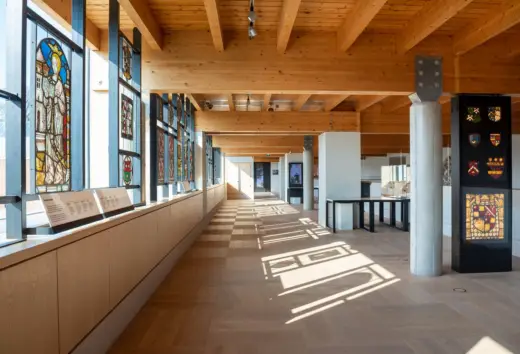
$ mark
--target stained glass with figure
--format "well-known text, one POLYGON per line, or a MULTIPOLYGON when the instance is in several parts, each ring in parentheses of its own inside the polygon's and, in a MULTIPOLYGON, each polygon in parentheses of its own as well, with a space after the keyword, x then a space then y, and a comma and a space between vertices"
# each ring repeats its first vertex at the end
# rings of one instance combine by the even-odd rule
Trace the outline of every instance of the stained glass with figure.
POLYGON ((70 100, 70 80, 71 72, 68 60, 60 44, 54 38, 44 38, 38 45, 36 51, 36 85, 35 108, 36 117, 35 128, 36 178, 35 182, 37 193, 45 192, 66 191, 70 190, 70 115, 71 111, 70 100))
POLYGON ((161 129, 157 128, 157 180, 159 184, 163 184, 165 181, 165 162, 164 157, 165 159, 165 138, 164 133, 161 129))
POLYGON ((121 76, 127 81, 131 81, 132 77, 133 53, 133 49, 131 43, 125 38, 121 36, 120 39, 120 62, 119 66, 121 71, 121 76))
POLYGON ((168 138, 168 166, 169 178, 169 182, 172 183, 175 181, 175 160, 174 151, 175 141, 173 136, 169 135, 168 138))
POLYGON ((499 240, 504 239, 504 202, 505 196, 501 193, 493 194, 466 194, 465 208, 466 210, 466 240, 499 240))
POLYGON ((177 181, 182 181, 182 145, 181 141, 177 141, 178 146, 177 147, 177 181))
POLYGON ((131 185, 132 183, 133 172, 132 159, 130 156, 124 156, 123 159, 123 164, 122 168, 123 174, 122 176, 124 185, 127 186, 131 185))
POLYGON ((133 100, 122 93, 121 102, 121 108, 120 112, 121 120, 121 136, 126 139, 133 140, 133 100))

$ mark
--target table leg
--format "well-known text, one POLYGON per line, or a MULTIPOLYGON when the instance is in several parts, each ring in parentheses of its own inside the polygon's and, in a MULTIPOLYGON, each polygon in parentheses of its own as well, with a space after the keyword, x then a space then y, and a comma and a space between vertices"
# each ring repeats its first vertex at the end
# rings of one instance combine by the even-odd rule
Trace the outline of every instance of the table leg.
POLYGON ((371 201, 369 203, 369 228, 371 233, 375 232, 374 217, 375 202, 371 201))
POLYGON ((402 204, 403 210, 404 208, 403 217, 403 230, 405 231, 409 231, 409 201, 404 201, 402 204))
POLYGON ((381 200, 379 203, 379 221, 383 223, 384 223, 384 204, 381 200))
POLYGON ((391 201, 390 204, 390 226, 395 227, 396 225, 396 203, 395 201, 391 201))
MULTIPOLYGON (((359 228, 364 228, 364 203, 362 202, 360 202, 356 204, 360 205, 359 206, 359 228)), ((353 209, 356 203, 353 203, 353 209)))

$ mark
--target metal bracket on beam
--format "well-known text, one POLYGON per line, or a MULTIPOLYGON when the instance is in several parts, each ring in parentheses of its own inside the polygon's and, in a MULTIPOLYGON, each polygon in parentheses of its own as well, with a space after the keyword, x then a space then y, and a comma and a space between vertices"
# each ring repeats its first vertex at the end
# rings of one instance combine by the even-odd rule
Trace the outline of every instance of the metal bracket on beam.
POLYGON ((443 61, 442 57, 424 56, 416 56, 415 61, 415 89, 419 100, 423 102, 427 101, 434 102, 438 101, 438 100, 442 94, 443 86, 443 61))
POLYGON ((313 140, 314 140, 313 136, 309 136, 308 135, 304 136, 304 141, 303 145, 304 147, 304 151, 312 151, 313 149, 313 140))

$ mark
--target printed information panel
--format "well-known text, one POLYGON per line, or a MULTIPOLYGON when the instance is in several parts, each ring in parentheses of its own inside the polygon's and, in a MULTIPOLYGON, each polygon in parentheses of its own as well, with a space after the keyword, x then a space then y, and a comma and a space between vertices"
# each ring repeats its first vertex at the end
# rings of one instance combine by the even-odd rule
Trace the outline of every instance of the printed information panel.
POLYGON ((123 187, 118 188, 110 188, 96 189, 96 193, 100 203, 103 213, 108 213, 119 210, 124 209, 133 209, 133 205, 130 199, 127 190, 123 187))
POLYGON ((100 211, 93 194, 91 191, 79 191, 75 192, 64 192, 40 195, 40 199, 44 207, 51 227, 55 227, 88 218, 101 215, 100 211))

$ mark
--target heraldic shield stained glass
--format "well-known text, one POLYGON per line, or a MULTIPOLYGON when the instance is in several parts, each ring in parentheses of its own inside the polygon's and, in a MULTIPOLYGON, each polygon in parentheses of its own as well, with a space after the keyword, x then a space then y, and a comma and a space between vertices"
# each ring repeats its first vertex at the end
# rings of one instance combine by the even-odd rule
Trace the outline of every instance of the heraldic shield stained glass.
POLYGON ((466 120, 473 123, 478 123, 481 121, 480 108, 476 107, 467 107, 467 111, 466 120))
POLYGON ((120 36, 120 62, 119 66, 121 70, 121 75, 126 81, 130 81, 132 78, 132 72, 133 50, 131 45, 126 38, 120 36))
POLYGON ((123 182, 125 186, 128 186, 132 184, 133 169, 132 164, 132 158, 129 156, 124 156, 123 159, 123 164, 122 169, 123 173, 122 178, 123 176, 123 182))
POLYGON ((165 135, 162 129, 157 128, 157 180, 159 184, 163 184, 165 181, 165 158, 164 160, 165 154, 165 135))
POLYGON ((168 164, 169 182, 172 183, 175 181, 175 159, 174 150, 175 142, 174 137, 169 135, 168 138, 168 164))
POLYGON ((121 109, 120 113, 121 119, 121 136, 126 139, 133 140, 133 100, 122 93, 121 98, 121 109))
POLYGON ((36 55, 36 91, 35 108, 36 118, 35 125, 36 169, 36 189, 38 193, 47 192, 66 191, 70 190, 70 80, 71 72, 68 61, 60 44, 52 38, 45 38, 38 45, 36 55))
POLYGON ((499 240, 504 239, 504 194, 499 193, 495 194, 466 194, 466 240, 499 240))

